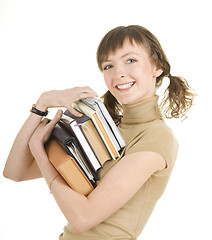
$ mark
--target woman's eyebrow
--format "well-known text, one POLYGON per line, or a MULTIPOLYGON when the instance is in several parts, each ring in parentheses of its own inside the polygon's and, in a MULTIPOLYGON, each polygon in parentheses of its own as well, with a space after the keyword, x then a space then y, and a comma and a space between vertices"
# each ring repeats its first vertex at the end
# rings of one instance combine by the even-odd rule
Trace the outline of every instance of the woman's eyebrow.
POLYGON ((139 54, 135 52, 129 52, 121 56, 121 58, 124 58, 128 56, 129 55, 135 55, 139 56, 139 54))
POLYGON ((106 59, 101 62, 104 63, 111 62, 111 60, 110 59, 106 59))
MULTIPOLYGON (((124 54, 120 57, 123 58, 124 58, 128 56, 129 55, 135 55, 139 56, 139 54, 135 52, 128 52, 124 54)), ((103 62, 104 63, 113 61, 110 59, 105 59, 103 62)))

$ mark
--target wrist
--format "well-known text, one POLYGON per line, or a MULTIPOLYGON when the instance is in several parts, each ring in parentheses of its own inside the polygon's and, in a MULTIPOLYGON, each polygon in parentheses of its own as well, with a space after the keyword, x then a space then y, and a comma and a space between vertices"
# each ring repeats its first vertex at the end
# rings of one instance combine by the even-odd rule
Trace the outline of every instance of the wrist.
POLYGON ((48 110, 45 111, 45 112, 38 109, 34 103, 31 110, 31 112, 35 114, 44 117, 42 116, 47 116, 48 114, 48 110))

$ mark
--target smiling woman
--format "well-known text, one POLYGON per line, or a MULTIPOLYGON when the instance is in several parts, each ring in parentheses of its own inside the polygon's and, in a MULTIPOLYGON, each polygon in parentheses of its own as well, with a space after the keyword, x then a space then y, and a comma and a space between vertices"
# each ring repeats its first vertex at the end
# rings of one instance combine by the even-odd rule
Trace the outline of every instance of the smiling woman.
POLYGON ((164 77, 168 76, 170 80, 170 84, 165 92, 163 101, 160 106, 164 108, 164 116, 168 118, 175 118, 184 117, 191 106, 192 106, 194 98, 196 94, 189 86, 186 80, 180 77, 170 75, 171 67, 167 58, 157 38, 152 33, 142 26, 134 25, 126 27, 120 26, 109 31, 102 40, 98 48, 97 55, 97 60, 99 68, 104 74, 106 84, 111 91, 107 92, 105 96, 105 104, 109 103, 113 105, 113 110, 108 105, 108 110, 115 119, 119 119, 120 108, 121 108, 120 104, 135 103, 150 96, 154 95, 156 90, 161 86, 164 77), (140 91, 139 96, 133 95, 133 100, 128 96, 123 94, 121 95, 123 99, 116 100, 116 94, 123 92, 122 89, 122 84, 127 84, 131 84, 131 87, 126 86, 126 89, 134 89, 134 84, 140 91), (113 69, 113 80, 107 71, 113 69), (133 64, 133 66, 128 66, 129 64, 133 64))
POLYGON ((133 25, 133 26, 115 28, 105 35, 99 46, 97 53, 98 64, 109 91, 103 96, 105 104, 117 125, 125 141, 126 145, 119 158, 113 161, 107 161, 102 168, 98 170, 99 180, 96 188, 87 196, 81 195, 70 188, 50 163, 44 147, 55 125, 63 114, 59 110, 52 121, 43 120, 41 115, 47 112, 47 108, 58 107, 64 107, 77 116, 77 112, 73 109, 72 104, 75 100, 91 97, 96 97, 97 93, 89 87, 78 87, 62 90, 47 91, 41 94, 37 102, 33 107, 34 109, 18 134, 11 149, 4 171, 4 176, 15 181, 21 181, 43 177, 48 185, 58 205, 68 222, 59 240, 84 239, 100 240, 119 239, 136 239, 142 231, 152 212, 158 200, 162 195, 166 187, 177 157, 178 143, 170 128, 165 123, 158 105, 158 97, 155 93, 157 89, 162 83, 163 77, 169 75, 170 83, 164 103, 169 102, 167 113, 172 117, 183 117, 192 104, 194 96, 186 81, 181 78, 171 76, 169 63, 157 39, 145 28, 133 25))

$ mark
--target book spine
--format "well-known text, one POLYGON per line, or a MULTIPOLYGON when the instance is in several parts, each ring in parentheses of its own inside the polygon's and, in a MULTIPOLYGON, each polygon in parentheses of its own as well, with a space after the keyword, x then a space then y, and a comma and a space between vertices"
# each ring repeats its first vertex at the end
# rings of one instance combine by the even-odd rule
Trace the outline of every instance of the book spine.
POLYGON ((114 122, 112 118, 108 112, 105 106, 102 101, 95 100, 97 106, 102 113, 108 123, 111 128, 114 135, 117 140, 118 144, 119 144, 121 149, 124 148, 126 144, 122 136, 114 122))
POLYGON ((93 121, 96 127, 99 132, 99 133, 104 141, 107 148, 111 155, 114 160, 118 157, 119 157, 119 153, 116 150, 107 133, 104 127, 101 122, 100 118, 98 116, 96 112, 93 116, 93 121))
POLYGON ((89 161, 93 167, 95 171, 102 167, 102 166, 97 158, 94 153, 87 141, 80 129, 76 122, 72 122, 71 125, 71 127, 74 133, 78 139, 83 151, 87 156, 89 161))
POLYGON ((83 134, 91 146, 99 160, 102 165, 108 160, 112 159, 112 158, 106 146, 94 124, 92 120, 88 121, 87 120, 86 124, 81 125, 80 128, 83 134))
POLYGON ((99 107, 98 109, 98 105, 96 105, 96 109, 95 109, 98 114, 100 119, 101 119, 102 123, 103 124, 105 129, 106 129, 109 136, 113 144, 117 151, 121 150, 120 149, 120 146, 116 138, 115 137, 114 132, 112 130, 110 125, 104 115, 100 109, 99 107))

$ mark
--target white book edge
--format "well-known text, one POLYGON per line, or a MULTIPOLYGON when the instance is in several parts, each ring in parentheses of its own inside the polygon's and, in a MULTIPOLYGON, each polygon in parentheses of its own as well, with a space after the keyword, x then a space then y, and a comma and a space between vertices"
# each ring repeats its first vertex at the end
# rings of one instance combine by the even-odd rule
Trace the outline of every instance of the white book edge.
POLYGON ((97 170, 102 167, 97 158, 90 147, 82 132, 81 131, 78 126, 77 126, 75 121, 74 121, 70 124, 71 126, 73 131, 79 140, 81 145, 86 153, 87 157, 88 155, 89 160, 92 164, 95 170, 97 170))
POLYGON ((98 115, 101 120, 101 121, 107 132, 116 150, 118 151, 120 150, 120 146, 119 146, 118 142, 115 137, 107 122, 102 113, 100 110, 101 109, 96 109, 96 111, 98 115))
POLYGON ((93 176, 90 172, 90 171, 87 167, 83 162, 77 155, 70 146, 67 145, 67 147, 69 150, 73 155, 84 171, 87 175, 90 180, 93 181, 94 181, 94 177, 93 176))
POLYGON ((95 98, 95 101, 97 105, 100 110, 101 112, 102 110, 103 115, 110 126, 113 132, 113 133, 117 139, 118 143, 119 143, 121 148, 125 147, 126 144, 122 136, 114 122, 112 118, 108 112, 104 104, 101 100, 95 98))

